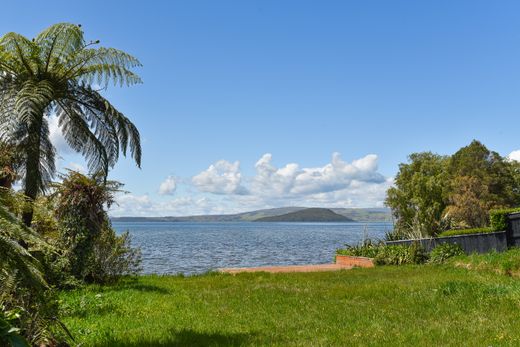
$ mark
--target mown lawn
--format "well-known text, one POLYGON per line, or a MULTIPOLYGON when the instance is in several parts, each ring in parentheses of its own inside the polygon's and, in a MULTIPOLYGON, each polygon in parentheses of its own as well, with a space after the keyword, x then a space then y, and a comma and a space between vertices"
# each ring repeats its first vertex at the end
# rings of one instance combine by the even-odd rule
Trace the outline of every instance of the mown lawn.
MULTIPOLYGON (((495 346, 520 345, 520 280, 508 273, 496 273, 493 268, 474 270, 482 259, 473 257, 469 260, 462 258, 447 265, 392 266, 327 273, 271 274, 264 273, 232 275, 212 274, 194 277, 146 276, 114 286, 93 286, 61 294, 67 314, 64 321, 81 346, 239 346, 244 345, 307 346, 383 346, 399 345, 420 346, 495 346)), ((520 252, 513 252, 508 257, 519 257, 496 263, 520 263, 520 252)))

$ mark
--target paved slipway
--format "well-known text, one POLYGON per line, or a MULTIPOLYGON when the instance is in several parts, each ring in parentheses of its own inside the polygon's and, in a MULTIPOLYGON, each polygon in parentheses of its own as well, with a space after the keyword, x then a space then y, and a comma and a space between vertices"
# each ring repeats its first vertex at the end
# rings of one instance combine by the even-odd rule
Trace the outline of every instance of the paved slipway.
POLYGON ((301 272, 315 272, 334 271, 350 269, 354 267, 373 267, 374 265, 371 258, 358 257, 340 256, 339 254, 336 258, 336 263, 330 264, 306 265, 284 266, 268 266, 262 267, 240 268, 226 268, 218 269, 219 272, 234 274, 245 272, 261 272, 278 273, 301 272))
POLYGON ((240 268, 222 268, 217 271, 227 273, 234 274, 244 272, 265 272, 276 273, 299 272, 315 272, 332 271, 336 271, 344 269, 350 269, 354 267, 351 265, 327 264, 322 264, 318 265, 307 265, 285 266, 268 266, 262 267, 240 268))

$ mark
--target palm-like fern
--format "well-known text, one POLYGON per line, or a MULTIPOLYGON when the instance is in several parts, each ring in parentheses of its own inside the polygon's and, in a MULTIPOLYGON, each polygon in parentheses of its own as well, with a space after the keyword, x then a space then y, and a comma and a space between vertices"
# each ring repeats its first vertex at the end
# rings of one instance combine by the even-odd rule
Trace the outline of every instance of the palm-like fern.
MULTIPOLYGON (((49 138, 48 118, 55 113, 65 139, 72 148, 86 157, 90 171, 106 173, 117 161, 120 153, 126 155, 127 149, 140 167, 141 153, 139 133, 134 124, 105 99, 93 85, 104 89, 111 83, 122 85, 131 85, 142 82, 132 69, 141 65, 138 60, 125 52, 111 48, 94 48, 100 41, 86 42, 80 25, 61 23, 49 27, 32 40, 15 33, 9 33, 0 38, 0 134, 6 142, 14 143, 24 149, 24 163, 22 172, 25 194, 32 199, 45 189, 55 173, 55 149, 49 138)), ((29 226, 32 219, 32 211, 24 214, 24 222, 29 226)))
POLYGON ((18 198, 7 189, 3 188, 0 191, 0 303, 4 295, 8 290, 9 284, 14 278, 18 282, 22 282, 25 286, 40 289, 46 286, 41 270, 40 264, 26 248, 21 246, 19 242, 21 240, 34 249, 41 249, 50 247, 42 238, 42 237, 30 228, 26 227, 15 215, 5 207, 12 204, 18 204, 14 200, 18 198))

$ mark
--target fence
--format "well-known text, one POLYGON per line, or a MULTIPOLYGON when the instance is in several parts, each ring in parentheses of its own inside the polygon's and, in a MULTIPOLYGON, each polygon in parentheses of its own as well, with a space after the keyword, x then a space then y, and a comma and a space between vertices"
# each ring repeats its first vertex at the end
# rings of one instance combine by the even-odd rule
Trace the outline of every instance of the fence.
MULTIPOLYGON (((386 245, 409 245, 415 242, 420 243, 423 248, 428 252, 429 252, 438 245, 445 243, 457 244, 468 254, 475 253, 486 253, 494 250, 499 252, 507 250, 508 246, 508 231, 499 231, 490 233, 472 234, 434 238, 410 240, 386 241, 386 245)), ((519 236, 518 242, 520 243, 520 213, 518 218, 519 236)))

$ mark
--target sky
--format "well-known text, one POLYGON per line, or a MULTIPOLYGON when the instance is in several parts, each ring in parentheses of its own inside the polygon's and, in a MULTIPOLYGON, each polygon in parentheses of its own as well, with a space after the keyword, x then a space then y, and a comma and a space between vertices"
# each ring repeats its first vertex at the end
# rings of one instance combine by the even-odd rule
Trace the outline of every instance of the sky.
MULTIPOLYGON (((410 153, 424 151, 449 154, 477 139, 494 151, 520 159, 520 1, 305 1, 301 0, 229 1, 53 1, 3 2, 0 35, 12 31, 31 37, 54 23, 67 22, 81 24, 87 40, 101 40, 101 45, 121 49, 137 57, 144 66, 136 70, 145 83, 136 86, 110 88, 103 94, 139 128, 143 143, 143 160, 141 170, 129 159, 121 159, 110 174, 110 179, 122 181, 128 193, 118 195, 118 204, 109 212, 114 216, 151 216, 231 213, 282 206, 337 207, 380 207, 398 169, 410 153)), ((60 154, 59 167, 62 172, 67 168, 85 171, 83 158, 71 151, 61 136, 56 122, 51 119, 52 139, 60 154)))

